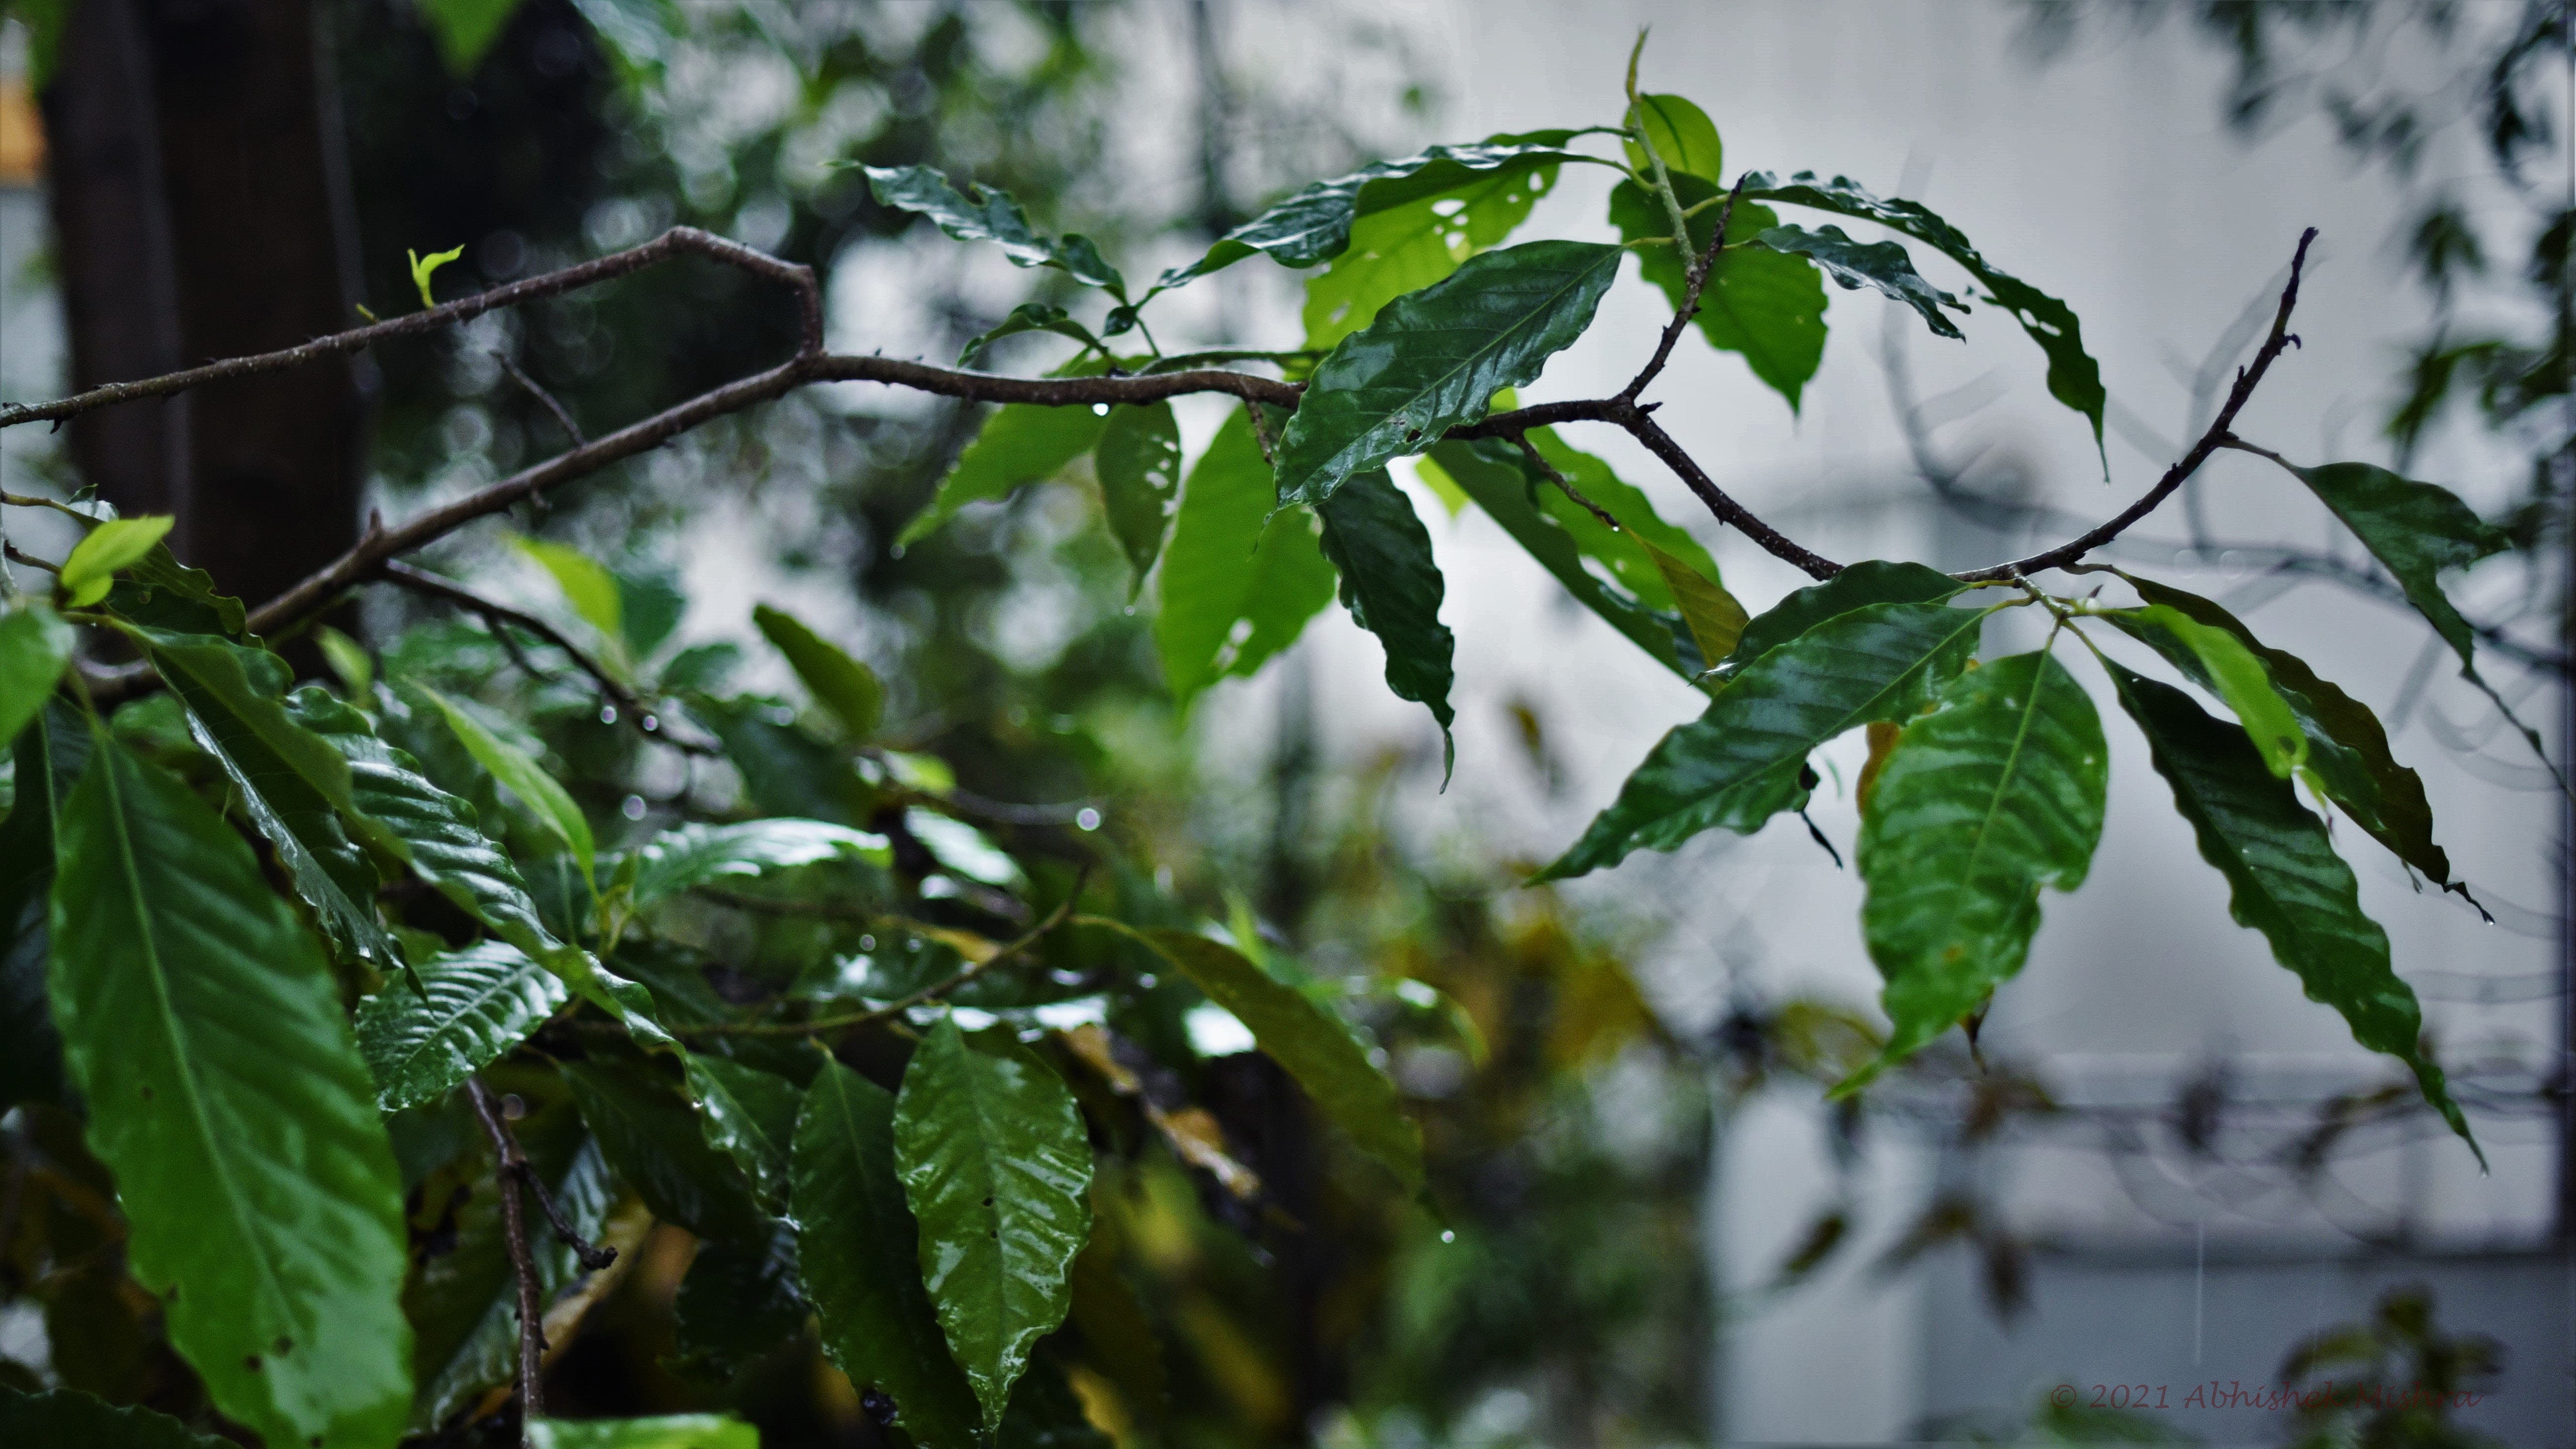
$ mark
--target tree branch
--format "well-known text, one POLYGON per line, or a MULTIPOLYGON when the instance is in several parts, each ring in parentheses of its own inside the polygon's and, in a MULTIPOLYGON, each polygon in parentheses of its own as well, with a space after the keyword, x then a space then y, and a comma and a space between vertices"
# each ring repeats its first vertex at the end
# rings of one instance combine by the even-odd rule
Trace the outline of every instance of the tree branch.
POLYGON ((537 382, 504 350, 494 349, 489 354, 522 389, 528 393, 551 414, 574 446, 583 446, 589 441, 563 404, 537 382))
POLYGON ((581 672, 587 675, 628 721, 649 738, 696 755, 715 757, 723 752, 712 742, 685 737, 667 729, 649 704, 559 630, 541 618, 490 600, 447 579, 396 560, 389 560, 381 566, 379 578, 407 590, 444 601, 484 618, 486 624, 508 647, 506 628, 517 627, 561 651, 581 672))
POLYGON ((2108 542, 2159 506, 2231 437, 2232 424, 2273 362, 2300 339, 2286 329, 2296 302, 2304 262, 2318 229, 2310 227, 2300 237, 2270 333, 2250 365, 2240 370, 2225 402, 2198 442, 2160 478, 2154 487, 2119 514, 2069 542, 2026 558, 1953 575, 1966 583, 2002 580, 2078 562, 2091 550, 2108 542))
POLYGON ((468 1089, 475 1111, 496 1154, 495 1182, 502 1208, 504 1234, 516 1285, 517 1307, 520 1322, 517 1396, 520 1407, 522 1445, 530 1443, 530 1425, 543 1416, 542 1363, 545 1348, 541 1283, 525 1228, 520 1186, 529 1176, 525 1159, 489 1091, 478 1079, 468 1078, 468 1089))
MULTIPOLYGON (((1732 213, 1751 173, 1743 173, 1726 198, 1709 246, 1686 266, 1684 296, 1662 332, 1649 362, 1618 395, 1618 400, 1633 403, 1653 379, 1663 370, 1680 335, 1699 311, 1699 299, 1712 272, 1716 258, 1724 248, 1732 213)), ((1680 244, 1687 246, 1686 231, 1680 244)))

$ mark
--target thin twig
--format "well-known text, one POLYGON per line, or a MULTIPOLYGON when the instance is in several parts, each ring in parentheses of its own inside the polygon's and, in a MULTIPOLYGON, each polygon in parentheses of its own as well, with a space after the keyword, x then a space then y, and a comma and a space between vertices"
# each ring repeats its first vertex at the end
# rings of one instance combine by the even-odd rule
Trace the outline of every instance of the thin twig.
POLYGON ((1633 403, 1665 366, 1682 332, 1700 311, 1698 303, 1719 252, 1724 248, 1733 210, 1749 178, 1750 172, 1743 174, 1727 196, 1709 246, 1686 266, 1684 296, 1663 330, 1649 362, 1618 395, 1618 400, 1633 403))
POLYGON ((508 375, 550 412, 575 447, 585 446, 588 440, 562 403, 530 376, 505 350, 493 349, 489 353, 502 367, 508 375))
POLYGON ((972 962, 953 975, 875 1009, 796 1022, 712 1023, 671 1028, 679 1035, 815 1035, 892 1019, 916 1007, 944 997, 965 986, 996 965, 1022 954, 1068 920, 1087 879, 1087 873, 1079 874, 1062 902, 1035 926, 980 961, 972 962))
POLYGON ((531 1444, 531 1425, 543 1416, 542 1371, 545 1348, 541 1282, 525 1228, 520 1186, 528 1177, 525 1160, 488 1089, 478 1079, 468 1078, 469 1093, 477 1115, 496 1154, 495 1182, 502 1209, 504 1234, 516 1284, 517 1308, 520 1322, 517 1395, 520 1406, 522 1445, 531 1444))
MULTIPOLYGON (((379 569, 382 580, 423 595, 439 599, 482 617, 493 632, 518 657, 505 632, 512 626, 531 634, 562 652, 644 736, 692 754, 713 757, 722 752, 713 742, 691 739, 668 729, 645 701, 590 655, 544 619, 496 602, 439 576, 398 561, 388 561, 379 569)), ((521 658, 522 667, 538 673, 521 658)))
POLYGON ((2225 402, 2200 439, 2162 477, 2154 487, 2119 514, 2069 542, 2019 560, 1953 575, 1964 582, 2008 579, 2016 572, 2033 573, 2081 561, 2085 554, 2117 537, 2122 531, 2150 513, 2183 484, 2231 435, 2232 424, 2273 362, 2288 347, 2299 340, 2286 329, 2296 302, 2305 259, 2318 230, 2306 228, 2298 243, 2270 333, 2250 365, 2240 370, 2225 402))
POLYGON ((1623 531, 1621 523, 1605 509, 1587 497, 1563 474, 1550 464, 1524 431, 1515 438, 1527 461, 1569 498, 1589 512, 1606 527, 1615 532, 1623 531))

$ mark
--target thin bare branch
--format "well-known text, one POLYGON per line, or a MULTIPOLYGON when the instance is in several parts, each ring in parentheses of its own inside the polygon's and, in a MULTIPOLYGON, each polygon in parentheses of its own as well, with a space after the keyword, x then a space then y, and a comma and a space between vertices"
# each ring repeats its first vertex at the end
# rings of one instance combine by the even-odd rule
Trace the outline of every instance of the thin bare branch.
POLYGON ((508 648, 507 629, 516 628, 534 636, 562 652, 619 711, 621 716, 647 737, 692 754, 713 757, 723 753, 718 745, 671 731, 650 704, 593 657, 544 619, 493 601, 447 579, 396 560, 382 564, 379 578, 407 590, 447 602, 481 617, 508 648))
POLYGON ((2298 243, 2270 332, 2250 365, 2240 370, 2225 402, 2200 439, 2159 480, 2153 488, 2120 513, 2069 542, 2022 559, 1953 575, 1965 582, 2002 580, 2078 562, 2090 551, 2112 540, 2128 527, 2153 511, 2185 483, 2212 454, 2227 443, 2235 420, 2274 361, 2299 339, 2286 329, 2296 302, 2305 259, 2318 230, 2306 228, 2298 243))
POLYGON ((1622 526, 1615 517, 1580 491, 1568 478, 1547 461, 1525 432, 1516 436, 1516 441, 1527 461, 1569 498, 1589 512, 1606 527, 1615 532, 1623 531, 1622 526))
POLYGON ((542 1373, 544 1349, 542 1287, 525 1226, 520 1188, 529 1175, 526 1162, 490 1091, 478 1079, 468 1078, 469 1093, 478 1118, 496 1154, 495 1182, 502 1206, 504 1235, 516 1286, 519 1338, 517 1397, 520 1408, 522 1445, 531 1444, 531 1427, 543 1414, 542 1373))
POLYGON ((576 447, 585 445, 589 441, 563 404, 535 380, 505 350, 493 349, 489 354, 519 386, 547 409, 567 436, 568 441, 576 447))
POLYGON ((1666 365, 1680 335, 1699 312, 1699 300, 1719 253, 1724 249, 1732 214, 1749 178, 1750 172, 1743 174, 1727 196, 1709 246, 1686 265, 1684 297, 1663 330, 1649 362, 1617 396, 1620 401, 1633 403, 1666 365))

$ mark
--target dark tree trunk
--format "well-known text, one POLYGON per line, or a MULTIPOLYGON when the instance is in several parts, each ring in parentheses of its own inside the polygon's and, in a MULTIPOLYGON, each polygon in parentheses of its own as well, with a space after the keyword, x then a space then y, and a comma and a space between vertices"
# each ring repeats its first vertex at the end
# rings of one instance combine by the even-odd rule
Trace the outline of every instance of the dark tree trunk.
MULTIPOLYGON (((351 324, 352 227, 329 72, 313 0, 83 0, 45 106, 55 145, 52 184, 76 385, 88 386, 227 355, 282 348, 351 324)), ((176 513, 173 550, 254 602, 276 593, 355 542, 364 466, 364 363, 323 365, 207 387, 179 404, 133 404, 76 423, 72 450, 85 478, 123 510, 176 513)))

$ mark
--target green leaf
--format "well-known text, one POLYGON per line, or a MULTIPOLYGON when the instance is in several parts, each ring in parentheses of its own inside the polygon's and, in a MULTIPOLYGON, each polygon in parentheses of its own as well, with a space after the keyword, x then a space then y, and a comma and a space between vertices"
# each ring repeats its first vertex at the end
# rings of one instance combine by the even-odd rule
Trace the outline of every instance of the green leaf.
POLYGON ((1592 162, 1598 159, 1562 149, 1572 132, 1553 131, 1494 137, 1478 145, 1432 147, 1411 157, 1377 162, 1345 176, 1313 184, 1219 239, 1199 261, 1163 273, 1153 288, 1157 293, 1219 270, 1251 255, 1266 254, 1286 266, 1304 267, 1339 256, 1352 242, 1354 222, 1364 216, 1452 193, 1500 173, 1524 175, 1565 162, 1592 162))
POLYGON ((1640 541, 1664 578, 1702 660, 1722 658, 1737 645, 1749 620, 1745 609, 1720 583, 1652 542, 1640 541))
POLYGON ((896 542, 907 546, 939 528, 968 503, 1003 498, 1025 484, 1049 479, 1095 446, 1107 421, 1084 406, 1046 407, 1033 404, 1007 404, 996 411, 946 474, 929 508, 908 524, 896 542))
MULTIPOLYGON (((1717 128, 1703 110, 1685 97, 1669 94, 1640 95, 1629 123, 1642 126, 1656 156, 1670 173, 1687 173, 1714 184, 1723 174, 1723 148, 1717 128)), ((1646 151, 1633 138, 1623 138, 1622 144, 1630 169, 1641 175, 1652 175, 1646 151)))
POLYGON ((525 752, 496 734, 471 712, 427 686, 414 682, 411 686, 438 708, 448 725, 471 756, 523 802, 551 832, 564 842, 580 865, 585 881, 594 881, 596 845, 588 821, 563 787, 525 752))
POLYGON ((1831 618, 1876 603, 1942 603, 1958 596, 1965 586, 1945 575, 1918 563, 1868 560, 1849 565, 1833 578, 1795 591, 1746 624, 1734 648, 1712 668, 1719 680, 1729 679, 1759 658, 1831 618))
POLYGON ((71 663, 77 642, 73 629, 47 608, 31 601, 0 618, 0 748, 5 748, 39 714, 71 663))
POLYGON ((961 351, 958 361, 960 367, 970 367, 990 344, 1008 337, 1036 331, 1050 332, 1083 343, 1087 349, 1105 349, 1106 345, 1085 326, 1071 318, 1063 307, 1035 302, 1016 306, 1003 322, 970 340, 961 351))
POLYGON ((1907 720, 1966 665, 1975 648, 1984 613, 1929 603, 1880 603, 1836 615, 1762 655, 1730 677, 1702 716, 1667 733, 1623 785, 1616 801, 1596 818, 1579 842, 1537 879, 1562 879, 1613 865, 1640 846, 1669 851, 1711 827, 1751 834, 1778 812, 1802 807, 1807 792, 1799 777, 1811 752, 1844 732, 1870 722, 1907 720))
POLYGON ((315 625, 310 632, 323 657, 326 665, 342 685, 344 693, 352 697, 373 698, 374 664, 372 655, 350 635, 328 625, 315 625))
POLYGON ((2473 674, 2474 630, 2450 603, 2439 582, 2441 572, 2470 565, 2512 546, 2506 534, 2484 522, 2454 494, 2436 485, 2415 481, 2367 464, 2339 463, 2312 468, 2291 468, 2397 579, 2407 599, 2459 656, 2465 672, 2473 674))
POLYGON ((2039 921, 2042 886, 2070 892, 2082 882, 2102 832, 2107 787, 2107 750, 2097 713, 2082 686, 2044 650, 1993 660, 1954 679, 1940 692, 1934 712, 1908 722, 1878 773, 1861 825, 1856 864, 1869 889, 1861 919, 1870 954, 1887 982, 1882 999, 1894 1028, 1877 1066, 1899 1061, 1955 1024, 2023 966, 2039 921))
POLYGON ((387 971, 405 964, 382 925, 373 902, 382 877, 349 832, 356 811, 348 762, 289 713, 282 697, 292 673, 283 659, 263 648, 235 644, 221 637, 129 630, 186 709, 191 735, 218 763, 237 789, 253 823, 275 849, 299 896, 312 905, 335 941, 387 971))
MULTIPOLYGON (((404 1307, 419 1336, 414 1362, 418 1386, 407 1431, 427 1435, 515 1377, 518 1333, 514 1276, 488 1154, 480 1178, 455 1213, 456 1246, 447 1253, 423 1257, 405 1289, 404 1307)), ((557 1102, 520 1121, 515 1130, 528 1159, 573 1231, 594 1243, 607 1236, 618 1190, 597 1143, 586 1136, 571 1106, 557 1102)), ((530 1243, 542 1296, 549 1302, 585 1276, 574 1249, 541 1228, 530 1243)), ((482 1134, 468 1126, 477 1145, 482 1134)))
POLYGON ((571 999, 564 985, 516 947, 500 941, 487 941, 435 956, 416 969, 421 995, 401 986, 389 986, 361 1002, 355 1023, 360 1050, 377 1085, 379 1106, 389 1112, 431 1103, 516 1046, 571 999))
POLYGON ((86 765, 92 733, 74 706, 59 700, 50 703, 18 735, 14 745, 15 795, 9 815, 0 818, 0 1112, 23 1101, 62 1102, 65 1097, 61 1043, 47 1003, 48 907, 57 854, 55 824, 63 800, 86 765))
POLYGON ((1162 549, 1180 482, 1181 445, 1177 424, 1168 401, 1149 405, 1116 407, 1108 417, 1095 447, 1095 470, 1110 527, 1133 568, 1132 598, 1162 549))
MULTIPOLYGON (((1729 247, 1716 258, 1702 292, 1695 324, 1712 347, 1741 354, 1758 379, 1784 397, 1796 414, 1802 404, 1803 387, 1819 368, 1826 337, 1826 297, 1819 269, 1806 258, 1760 247, 1729 247)), ((1636 249, 1642 276, 1678 308, 1686 292, 1686 261, 1671 245, 1651 245, 1652 239, 1671 237, 1671 222, 1660 202, 1643 186, 1629 180, 1612 188, 1608 219, 1636 249)), ((1726 192, 1708 180, 1686 174, 1673 177, 1676 193, 1685 206, 1704 207, 1688 218, 1693 258, 1707 249, 1723 211, 1726 192)), ((1730 238, 1750 237, 1777 226, 1777 214, 1756 204, 1738 201, 1728 222, 1730 238)))
POLYGON ((1894 242, 1862 243, 1848 236, 1838 227, 1828 225, 1813 233, 1797 226, 1775 226, 1762 231, 1756 240, 1777 252, 1805 255, 1814 259, 1837 283, 1849 291, 1869 287, 1916 310, 1935 335, 1964 341, 1963 333, 1942 313, 1944 306, 1965 313, 1969 310, 1952 295, 1933 287, 1915 271, 1906 249, 1894 242))
POLYGON ((26 83, 31 94, 41 96, 49 90, 55 74, 63 36, 76 0, 16 0, 5 8, 26 28, 26 83))
POLYGON ((2230 914, 2238 923, 2262 932, 2278 961, 2298 975, 2308 997, 2342 1013, 2360 1045, 2393 1056, 2413 1070, 2424 1097, 2464 1140, 2476 1145, 2463 1115, 2449 1095, 2442 1069, 2421 1049, 2422 1017, 2415 994, 2392 970, 2388 937, 2361 909, 2354 873, 2334 851, 2323 823, 2300 804, 2291 784, 2274 776, 2241 729, 2209 717, 2180 690, 2108 665, 2122 705, 2147 737, 2155 767, 2172 788, 2177 810, 2193 828, 2200 852, 2231 886, 2230 914))
POLYGON ((1424 462, 1465 492, 1573 596, 1651 656, 1686 679, 1695 678, 1705 666, 1695 654, 1686 658, 1679 645, 1689 634, 1677 616, 1650 607, 1635 594, 1597 576, 1585 563, 1595 548, 1619 558, 1640 548, 1629 536, 1608 530, 1584 513, 1592 525, 1587 539, 1546 506, 1555 487, 1530 468, 1518 448, 1500 440, 1446 441, 1434 446, 1424 462))
POLYGON ((762 1221, 744 1175, 731 1159, 707 1140, 695 1108, 681 1092, 635 1060, 597 1058, 563 1064, 559 1068, 611 1167, 657 1217, 678 1224, 705 1239, 757 1232, 762 1221))
MULTIPOLYGON (((2333 803, 2396 855, 2442 887, 2466 894, 2466 886, 2453 877, 2447 854, 2433 839, 2433 816, 2420 776, 2394 760, 2385 728, 2368 708, 2319 676, 2300 658, 2261 643, 2242 622, 2211 600, 2151 580, 2122 575, 2150 603, 2169 607, 2203 624, 2228 631, 2262 661, 2275 688, 2297 716, 2307 737, 2310 778, 2333 803)), ((2202 669, 2196 652, 2166 650, 2152 634, 2133 630, 2199 683, 2202 669)))
POLYGON ((2237 634, 2215 625, 2206 624, 2166 605, 2152 605, 2139 611, 2106 611, 2103 617, 2171 658, 2188 657, 2194 665, 2186 671, 2230 706, 2275 776, 2286 779, 2308 762, 2309 740, 2288 701, 2275 689, 2268 668, 2237 634))
POLYGON ((827 744, 793 723, 780 723, 779 717, 793 714, 775 701, 754 696, 715 699, 693 695, 689 707, 723 742, 727 759, 742 776, 745 791, 760 810, 773 815, 814 816, 852 827, 867 821, 874 809, 874 791, 856 772, 846 749, 827 744))
POLYGON ((920 1278, 916 1226, 895 1169, 894 1096, 835 1061, 826 1064, 811 1084, 796 1123, 792 1154, 792 1201, 802 1279, 820 1317, 824 1347, 856 1389, 880 1391, 892 1401, 896 1423, 923 1449, 969 1449, 978 1442, 979 1416, 973 1394, 949 1352, 920 1278))
POLYGON ((398 1301, 407 1253, 398 1172, 324 954, 267 886, 248 847, 185 785, 102 734, 59 819, 60 863, 51 894, 52 1004, 72 1074, 88 1105, 90 1146, 116 1174, 133 1276, 163 1302, 170 1340, 200 1373, 217 1408, 275 1443, 389 1444, 399 1434, 410 1397, 407 1328, 398 1301))
MULTIPOLYGON (((1153 628, 1168 686, 1180 710, 1221 677, 1250 675, 1299 636, 1309 619, 1333 598, 1336 575, 1317 545, 1318 521, 1306 509, 1277 509, 1274 478, 1244 411, 1236 411, 1224 424, 1188 474, 1158 578, 1160 608, 1153 628)), ((1285 415, 1272 411, 1272 436, 1285 415)))
POLYGON ((764 1201, 784 1207, 788 1195, 790 1147, 802 1097, 797 1086, 786 1078, 720 1057, 691 1052, 684 1058, 689 1089, 696 1098, 708 1139, 736 1163, 764 1201))
POLYGON ((462 910, 565 981, 571 989, 648 1038, 660 1035, 648 1018, 630 1012, 635 990, 599 969, 585 952, 548 932, 520 874, 508 856, 478 828, 472 805, 431 785, 411 756, 378 740, 367 717, 320 689, 300 689, 288 704, 291 716, 349 761, 351 792, 358 809, 354 820, 369 844, 400 860, 462 910))
POLYGON ((872 193, 879 204, 924 215, 953 239, 996 242, 1015 265, 1022 267, 1054 267, 1086 285, 1103 288, 1124 300, 1124 278, 1103 259, 1094 243, 1077 233, 1059 239, 1034 231, 1020 205, 1005 191, 969 185, 969 195, 961 195, 936 168, 920 165, 904 167, 865 167, 872 193))
POLYGON ((873 669, 815 632, 796 617, 765 603, 754 608, 753 621, 765 638, 785 656, 810 695, 836 718, 851 739, 863 741, 873 736, 883 714, 884 689, 873 669))
POLYGON ((1012 1386, 1025 1369, 1032 1345, 1062 1322, 1070 1304, 1066 1270, 1090 1233, 1088 1186, 1093 1168, 1090 1145, 1073 1097, 1055 1071, 1002 1028, 967 1036, 947 1017, 927 1033, 907 1067, 892 1123, 897 1170, 920 1229, 919 1270, 955 1360, 976 1394, 987 1432, 999 1427, 1012 1386))
POLYGON ((0 1386, 0 1442, 22 1446, 77 1446, 81 1449, 231 1449, 229 1441, 197 1433, 179 1420, 143 1407, 113 1406, 89 1395, 62 1388, 31 1395, 0 1386))
POLYGON ((1809 207, 1883 225, 1936 248, 1964 267, 1987 292, 1987 299, 2012 314, 2048 358, 2047 384, 2053 397, 2089 419, 2099 451, 2102 445, 2106 399, 2098 364, 2082 347, 2080 322, 2067 304, 1992 266, 1955 228, 1923 205, 1906 199, 1881 199, 1844 177, 1820 182, 1812 172, 1800 172, 1784 184, 1764 172, 1745 177, 1745 197, 1809 207))
POLYGON ((409 269, 425 311, 437 305, 432 294, 431 279, 440 268, 461 258, 464 248, 460 246, 424 257, 415 250, 407 249, 409 269))
POLYGON ((729 1379, 801 1333, 811 1312, 797 1285, 798 1267, 793 1226, 779 1221, 758 1237, 717 1239, 702 1244, 679 1287, 676 1303, 676 1346, 680 1360, 691 1369, 718 1380, 729 1379))
POLYGON ((1318 1107, 1372 1157, 1393 1172, 1409 1195, 1424 1190, 1421 1131, 1403 1111, 1398 1091, 1346 1024, 1317 1001, 1274 977, 1234 948, 1196 933, 1177 930, 1130 931, 1211 999, 1242 1022, 1262 1051, 1294 1078, 1318 1107))
POLYGON ((66 608, 87 608, 107 597, 115 574, 143 561, 176 522, 168 515, 104 521, 91 528, 65 559, 56 581, 56 594, 66 608))
POLYGON ((1348 244, 1327 270, 1307 280, 1302 315, 1307 350, 1327 350, 1370 323, 1389 302, 1446 278, 1468 257, 1500 244, 1525 220, 1539 198, 1552 189, 1558 169, 1554 163, 1503 167, 1480 173, 1444 195, 1426 197, 1359 217, 1349 230, 1348 244))
POLYGON ((639 848, 637 869, 630 888, 631 898, 638 905, 664 899, 721 879, 739 879, 841 859, 866 860, 881 866, 891 864, 886 836, 819 821, 774 816, 725 826, 693 822, 662 833, 639 848))
POLYGON ((494 42, 498 40, 519 7, 520 0, 422 0, 419 8, 432 33, 450 76, 462 81, 473 76, 494 42))
POLYGON ((617 576, 604 565, 572 547, 524 535, 512 535, 511 546, 547 571, 576 615, 612 645, 622 643, 624 632, 623 594, 617 576))
POLYGON ((1386 654, 1386 682, 1398 697, 1426 704, 1444 734, 1444 774, 1454 765, 1453 712, 1448 696, 1453 679, 1453 635, 1437 618, 1445 584, 1432 555, 1430 539, 1412 503, 1380 469, 1353 478, 1320 504, 1323 552, 1341 575, 1340 598, 1357 624, 1377 636, 1386 654))
POLYGON ((1482 254, 1466 261, 1448 279, 1391 303, 1368 327, 1345 338, 1316 370, 1282 440, 1279 469, 1281 502, 1321 503, 1354 476, 1378 468, 1396 456, 1423 451, 1451 427, 1484 417, 1494 392, 1534 380, 1548 358, 1582 334, 1615 273, 1621 248, 1593 243, 1542 240, 1482 254))
POLYGON ((688 1414, 646 1418, 581 1420, 538 1419, 527 1425, 527 1449, 760 1449, 761 1437, 755 1425, 721 1414, 688 1414))
POLYGON ((245 610, 239 600, 219 593, 208 573, 179 564, 165 543, 156 545, 122 574, 107 596, 104 607, 125 622, 177 633, 219 635, 238 643, 258 643, 247 631, 245 610))

